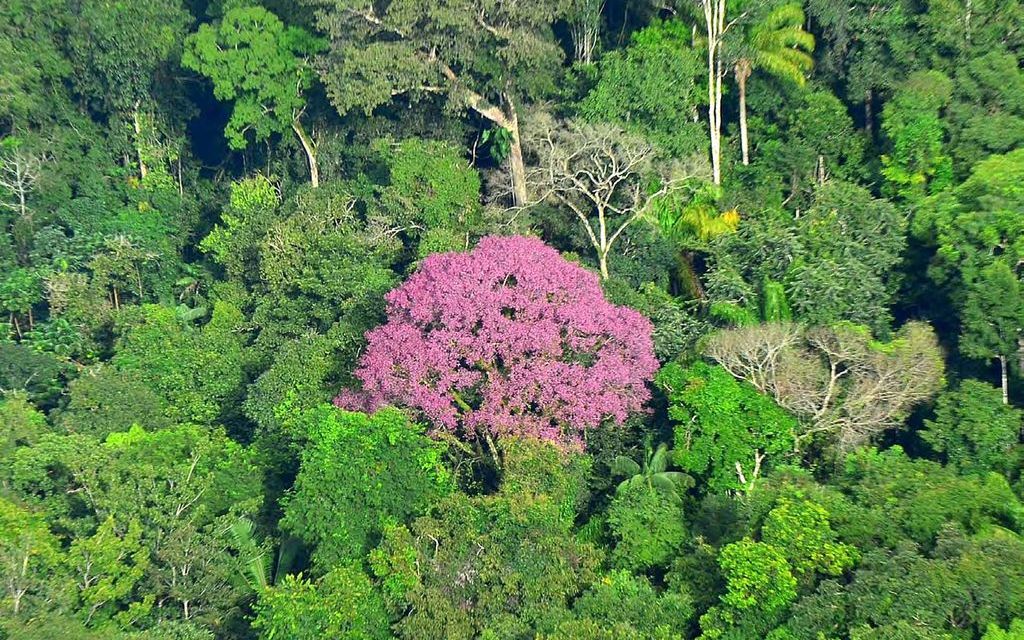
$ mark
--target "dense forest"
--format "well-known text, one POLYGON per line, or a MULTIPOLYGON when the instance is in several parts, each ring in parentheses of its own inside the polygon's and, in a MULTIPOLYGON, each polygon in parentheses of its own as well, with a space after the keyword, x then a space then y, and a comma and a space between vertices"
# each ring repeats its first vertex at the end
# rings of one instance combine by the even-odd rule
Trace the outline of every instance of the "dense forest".
POLYGON ((1023 640, 1024 626, 1024 4, 1022 0, 0 0, 0 640, 1023 640))

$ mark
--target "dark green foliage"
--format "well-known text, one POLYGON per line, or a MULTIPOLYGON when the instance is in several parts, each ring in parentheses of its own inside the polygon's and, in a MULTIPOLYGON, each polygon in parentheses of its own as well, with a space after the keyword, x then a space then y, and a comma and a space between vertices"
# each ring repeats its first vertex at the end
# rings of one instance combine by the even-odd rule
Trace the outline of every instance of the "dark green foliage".
POLYGON ((35 351, 26 345, 0 341, 0 389, 7 391, 26 391, 34 401, 43 405, 49 404, 60 391, 60 378, 63 368, 59 360, 51 354, 35 351))
MULTIPOLYGON (((1024 636, 1024 385, 1024 0, 704 0, 666 3, 643 0, 299 0, 0 0, 0 640, 389 640, 1021 640, 1024 636), (568 259, 596 271, 594 246, 617 231, 597 225, 597 208, 627 224, 606 259, 605 295, 649 317, 659 363, 651 401, 617 426, 601 425, 572 447, 516 438, 461 444, 389 407, 365 416, 326 404, 345 388, 392 291, 432 253, 467 251, 486 235, 536 235, 568 259), (600 186, 587 175, 558 175, 559 154, 594 132, 607 133, 614 158, 595 146, 581 158, 624 179, 600 186), (721 182, 707 177, 709 78, 722 80, 721 182), (704 7, 725 9, 720 66, 708 69, 704 7), (678 176, 670 197, 646 199, 678 176), (644 156, 627 167, 626 147, 644 156)), ((459 360, 444 337, 426 346, 459 360)), ((550 406, 570 405, 577 388, 567 388, 550 406)), ((580 335, 558 334, 571 351, 580 335)))
POLYGON ((695 312, 694 305, 684 303, 664 289, 651 282, 645 283, 636 290, 618 278, 613 278, 603 284, 608 297, 613 303, 625 305, 638 310, 650 319, 654 325, 653 337, 655 353, 661 362, 668 362, 682 358, 692 353, 698 341, 710 328, 695 312))
POLYGON ((753 487, 758 475, 793 451, 797 423, 795 419, 749 384, 738 381, 720 367, 698 363, 686 369, 676 364, 667 365, 657 376, 657 382, 665 391, 670 403, 669 416, 676 422, 674 443, 675 461, 682 469, 702 476, 712 490, 741 489, 753 487))
POLYGON ((934 544, 939 533, 948 523, 957 524, 973 534, 995 524, 1019 527, 1022 510, 1021 502, 1012 492, 1005 479, 995 474, 983 476, 961 476, 951 467, 944 467, 928 460, 910 460, 898 446, 882 452, 865 450, 847 459, 845 473, 839 479, 839 485, 849 492, 854 502, 870 509, 879 509, 884 516, 885 525, 873 533, 879 539, 893 544, 899 539, 908 538, 925 547, 934 544))
POLYGON ((861 164, 864 151, 864 139, 855 131, 853 121, 842 102, 831 93, 823 91, 813 91, 803 95, 788 115, 788 121, 784 127, 785 137, 771 138, 758 143, 758 154, 755 158, 755 166, 762 165, 769 167, 778 176, 780 189, 799 202, 809 196, 822 181, 833 179, 855 181, 863 169, 861 164))
POLYGON ((312 546, 315 566, 324 572, 339 563, 358 562, 377 541, 386 524, 402 523, 427 510, 431 504, 451 491, 451 476, 441 460, 443 449, 422 434, 422 428, 409 422, 408 418, 394 409, 381 410, 372 416, 343 411, 327 404, 290 417, 288 427, 299 434, 294 437, 307 443, 301 454, 302 464, 292 492, 285 501, 285 516, 281 525, 312 546))
POLYGON ((334 568, 314 582, 299 576, 286 575, 281 583, 260 593, 256 608, 256 617, 253 624, 267 638, 288 638, 294 640, 317 640, 328 637, 343 640, 386 640, 392 637, 383 603, 368 577, 358 568, 342 565, 334 568))
POLYGON ((407 639, 497 637, 516 637, 534 630, 548 634, 571 615, 566 607, 593 580, 600 553, 589 543, 579 542, 571 533, 573 516, 565 511, 562 497, 542 492, 545 486, 558 487, 574 476, 573 465, 553 460, 554 465, 530 466, 549 477, 528 482, 521 478, 501 488, 497 494, 472 497, 457 492, 437 504, 430 515, 416 519, 410 527, 389 528, 381 546, 371 554, 370 562, 394 607, 409 612, 397 625, 397 636, 407 639))
POLYGON ((681 21, 658 22, 633 34, 631 44, 623 50, 611 52, 600 61, 596 85, 579 104, 579 113, 587 119, 618 123, 630 131, 644 135, 676 157, 687 157, 703 148, 707 138, 705 128, 692 116, 706 100, 706 92, 701 92, 700 79, 705 72, 699 50, 691 46, 691 33, 688 25, 681 21))
POLYGON ((844 320, 866 325, 883 333, 889 326, 889 310, 900 284, 898 265, 905 246, 906 217, 886 201, 873 198, 868 191, 852 184, 833 181, 816 190, 812 206, 796 225, 803 251, 795 258, 784 276, 773 276, 782 280, 795 317, 810 324, 829 324, 844 320))
MULTIPOLYGON (((424 640, 442 635, 455 639, 472 638, 482 633, 502 637, 524 633, 527 629, 550 630, 568 613, 564 610, 569 600, 581 591, 596 563, 595 550, 588 545, 575 542, 568 533, 570 523, 558 515, 556 506, 544 496, 509 496, 475 499, 454 495, 438 507, 437 516, 418 520, 412 526, 411 544, 391 551, 392 535, 387 538, 383 549, 415 559, 421 566, 432 557, 424 572, 409 577, 410 585, 403 598, 414 608, 398 625, 398 637, 424 640)), ((384 581, 395 581, 393 563, 384 564, 378 554, 374 568, 384 581)))
POLYGON ((961 176, 966 175, 971 167, 989 155, 1010 152, 1024 143, 1024 77, 1015 55, 1001 51, 991 51, 970 61, 956 70, 952 100, 948 109, 950 122, 950 152, 954 159, 954 170, 961 176))
POLYGON ((937 452, 943 454, 948 462, 967 472, 1007 471, 1012 459, 1011 453, 1024 426, 1024 416, 1019 409, 1003 404, 999 389, 977 380, 965 380, 955 389, 940 394, 936 404, 934 420, 927 420, 920 437, 937 452))
POLYGON ((832 180, 814 189, 808 210, 794 220, 781 213, 770 213, 742 222, 737 233, 724 236, 716 241, 708 289, 713 299, 735 303, 747 308, 762 306, 767 295, 772 295, 773 283, 781 283, 794 319, 811 324, 829 324, 846 321, 864 324, 883 334, 890 326, 890 306, 894 303, 902 279, 898 269, 906 243, 907 216, 888 201, 872 197, 868 190, 852 183, 832 180))
POLYGON ((661 491, 643 482, 626 486, 616 494, 608 508, 608 527, 616 545, 610 557, 613 565, 633 571, 643 571, 654 567, 665 566, 682 548, 687 539, 687 531, 681 502, 678 496, 661 491))
POLYGON ((553 640, 567 640, 579 638, 649 638, 663 640, 683 637, 694 612, 689 594, 670 591, 659 595, 645 578, 634 576, 625 571, 615 571, 601 578, 597 584, 579 598, 573 606, 573 612, 578 619, 560 624, 557 631, 549 636, 553 640))
POLYGON ((112 432, 125 431, 133 425, 145 425, 151 429, 162 429, 172 424, 166 400, 152 386, 130 373, 107 364, 84 370, 68 387, 69 402, 57 415, 56 422, 68 432, 89 435, 102 439, 112 432))

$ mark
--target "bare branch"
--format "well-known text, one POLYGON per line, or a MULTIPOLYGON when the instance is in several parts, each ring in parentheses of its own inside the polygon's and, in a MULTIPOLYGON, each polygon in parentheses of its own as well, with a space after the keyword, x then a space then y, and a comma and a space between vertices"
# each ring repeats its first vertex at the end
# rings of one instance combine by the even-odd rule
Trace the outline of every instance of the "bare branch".
POLYGON ((608 278, 607 259, 622 234, 659 199, 685 188, 686 183, 699 175, 698 171, 663 161, 657 149, 645 140, 612 125, 557 120, 544 114, 538 114, 524 133, 524 142, 537 160, 536 165, 526 174, 531 193, 542 194, 519 209, 529 208, 546 201, 568 208, 582 224, 597 256, 603 277, 608 278), (652 192, 648 185, 657 185, 652 192))
POLYGON ((793 325, 769 324, 721 331, 708 341, 704 351, 735 377, 746 380, 801 420, 802 428, 796 435, 795 447, 799 450, 801 443, 819 434, 827 434, 842 453, 863 444, 884 430, 899 427, 914 406, 932 396, 940 387, 943 370, 937 339, 929 325, 910 323, 900 330, 892 342, 879 346, 866 331, 852 327, 829 327, 802 329, 793 325))

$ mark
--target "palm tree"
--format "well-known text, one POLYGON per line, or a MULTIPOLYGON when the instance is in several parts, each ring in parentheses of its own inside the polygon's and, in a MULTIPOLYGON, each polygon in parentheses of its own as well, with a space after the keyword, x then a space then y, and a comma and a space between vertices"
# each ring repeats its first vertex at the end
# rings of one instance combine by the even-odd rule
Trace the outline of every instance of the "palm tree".
POLYGON ((615 475, 628 476, 617 486, 617 492, 621 492, 628 488, 646 485, 651 488, 662 492, 674 500, 680 501, 682 491, 693 486, 694 482, 692 477, 684 473, 668 470, 671 457, 671 452, 666 444, 662 443, 652 451, 648 443, 646 450, 646 455, 642 465, 630 458, 623 456, 617 456, 610 467, 615 475))
POLYGON ((811 56, 815 43, 813 35, 803 30, 805 16, 802 7, 795 3, 786 3, 770 11, 762 20, 749 24, 744 35, 740 53, 736 60, 734 69, 739 91, 740 128, 743 165, 749 165, 749 154, 746 112, 746 82, 755 69, 760 69, 778 78, 793 82, 802 87, 805 82, 805 73, 813 67, 813 60, 811 56))
POLYGON ((290 535, 283 539, 277 553, 276 567, 272 567, 271 557, 265 545, 257 541, 254 533, 255 527, 252 521, 241 516, 228 526, 240 564, 239 571, 242 577, 254 592, 260 593, 273 586, 277 577, 286 574, 292 566, 299 549, 299 541, 290 535))
POLYGON ((677 268, 676 279, 682 289, 694 298, 702 298, 703 292, 693 262, 695 249, 704 246, 716 237, 734 232, 739 224, 740 216, 737 209, 721 212, 717 206, 723 192, 720 187, 709 184, 695 186, 691 191, 668 198, 662 198, 649 209, 646 217, 648 222, 656 228, 661 236, 673 243, 677 249, 677 268))

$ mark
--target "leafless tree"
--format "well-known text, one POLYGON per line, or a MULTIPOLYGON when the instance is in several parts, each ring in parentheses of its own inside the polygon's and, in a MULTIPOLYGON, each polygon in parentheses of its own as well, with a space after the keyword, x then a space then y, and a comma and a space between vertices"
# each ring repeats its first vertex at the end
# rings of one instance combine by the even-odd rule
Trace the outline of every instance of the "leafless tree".
POLYGON ((585 64, 591 64, 594 59, 594 54, 600 39, 601 15, 605 4, 604 0, 573 0, 570 5, 568 24, 574 51, 573 61, 585 64))
POLYGON ((779 395, 776 387, 779 382, 777 372, 784 353, 799 342, 801 330, 797 325, 785 323, 774 323, 762 325, 743 327, 717 333, 708 340, 705 346, 705 354, 715 360, 735 377, 749 382, 761 392, 774 396, 779 395))
POLYGON ((608 259, 616 242, 627 228, 659 201, 690 188, 695 178, 703 176, 699 162, 686 163, 663 159, 659 151, 647 141, 610 124, 597 124, 574 121, 558 121, 547 115, 538 115, 525 133, 527 146, 538 162, 527 173, 527 182, 536 198, 526 204, 526 208, 548 201, 569 209, 581 223, 597 256, 602 277, 609 278, 608 259))
POLYGON ((796 438, 797 450, 809 439, 820 434, 828 437, 841 453, 863 444, 882 431, 900 426, 913 407, 936 393, 941 385, 943 364, 934 330, 924 323, 907 323, 890 343, 874 342, 866 330, 845 326, 804 329, 788 324, 768 324, 721 331, 709 340, 704 351, 736 377, 748 381, 801 420, 802 427, 796 438))
POLYGON ((46 159, 44 155, 31 152, 22 148, 20 144, 10 144, 10 140, 0 141, 0 189, 9 193, 15 201, 0 201, 0 205, 17 212, 20 216, 26 220, 30 218, 27 203, 28 198, 40 177, 46 159))

